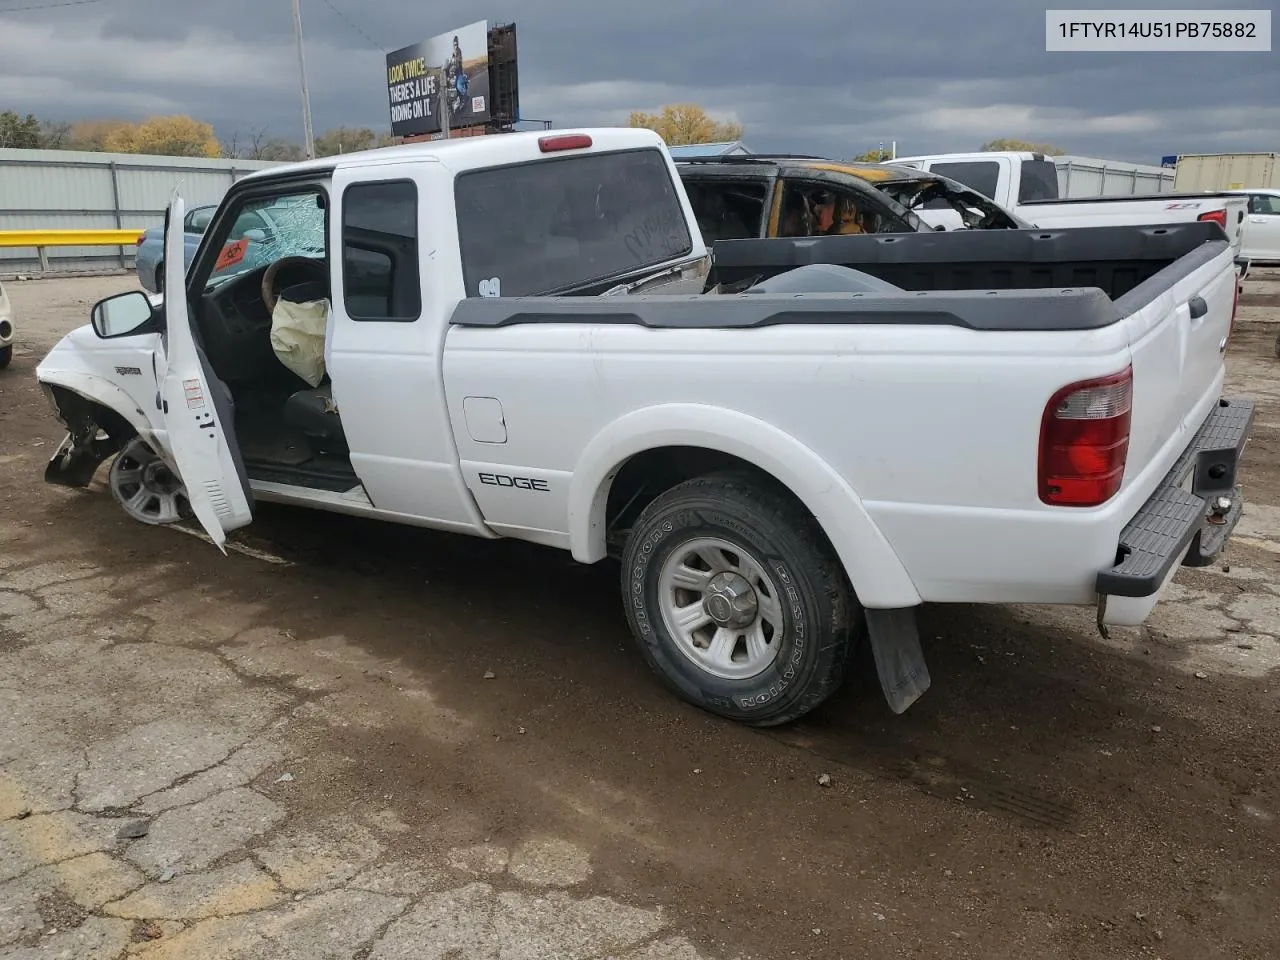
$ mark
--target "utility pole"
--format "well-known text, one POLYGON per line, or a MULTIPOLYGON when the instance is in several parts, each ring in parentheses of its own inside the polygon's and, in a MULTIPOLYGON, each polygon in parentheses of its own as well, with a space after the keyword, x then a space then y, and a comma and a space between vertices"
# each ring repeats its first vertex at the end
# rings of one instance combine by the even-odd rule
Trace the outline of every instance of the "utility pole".
POLYGON ((315 157, 315 147, 303 45, 300 0, 292 0, 294 29, 299 63, 304 124, 305 146, 307 158, 311 159, 315 157))

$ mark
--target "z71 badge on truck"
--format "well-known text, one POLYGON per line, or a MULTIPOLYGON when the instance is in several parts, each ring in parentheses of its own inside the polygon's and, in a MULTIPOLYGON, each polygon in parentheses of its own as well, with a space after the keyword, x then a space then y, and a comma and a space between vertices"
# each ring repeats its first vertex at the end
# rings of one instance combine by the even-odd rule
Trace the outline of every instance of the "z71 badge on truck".
POLYGON ((917 635, 916 610, 924 602, 1096 604, 1100 625, 1141 623, 1181 565, 1207 562, 1220 551, 1242 511, 1235 477, 1252 407, 1220 397, 1237 290, 1230 245, 1216 224, 898 234, 722 242, 711 265, 679 176, 660 138, 645 130, 609 129, 460 139, 356 153, 255 172, 234 184, 211 219, 184 277, 181 200, 169 211, 163 302, 136 292, 106 299, 41 362, 37 375, 69 433, 45 474, 51 482, 83 487, 109 457, 111 492, 132 518, 162 524, 191 511, 219 546, 267 500, 491 538, 515 538, 566 550, 583 564, 618 558, 624 615, 647 662, 682 698, 721 715, 756 725, 785 723, 820 704, 845 678, 856 642, 868 639, 890 707, 904 711, 931 683, 917 635), (248 214, 272 225, 231 257, 222 256, 248 214))

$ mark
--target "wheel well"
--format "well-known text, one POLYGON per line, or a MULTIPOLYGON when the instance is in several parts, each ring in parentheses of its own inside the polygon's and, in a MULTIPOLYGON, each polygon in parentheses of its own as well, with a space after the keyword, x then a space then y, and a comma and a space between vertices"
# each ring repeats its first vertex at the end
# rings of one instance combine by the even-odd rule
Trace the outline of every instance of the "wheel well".
POLYGON ((607 551, 610 556, 618 557, 629 530, 644 509, 660 495, 678 484, 695 477, 727 470, 749 474, 757 480, 799 503, 793 493, 773 475, 750 462, 731 454, 705 448, 684 446, 667 446, 648 450, 634 455, 618 469, 610 486, 606 507, 606 535, 607 551))
POLYGON ((92 427, 102 430, 117 444, 122 445, 137 432, 127 419, 115 411, 96 401, 87 398, 63 386, 53 385, 50 389, 58 412, 71 433, 78 439, 91 439, 87 431, 92 427))

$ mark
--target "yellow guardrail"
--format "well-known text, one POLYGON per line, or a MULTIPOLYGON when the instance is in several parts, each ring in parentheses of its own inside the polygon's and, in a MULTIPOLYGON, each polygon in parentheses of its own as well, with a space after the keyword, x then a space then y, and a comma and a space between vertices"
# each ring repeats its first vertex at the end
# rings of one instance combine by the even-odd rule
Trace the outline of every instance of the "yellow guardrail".
POLYGON ((140 229, 48 229, 44 230, 0 230, 0 247, 100 246, 125 246, 135 244, 144 231, 140 229))
POLYGON ((47 252, 47 247, 104 246, 134 246, 144 231, 138 228, 126 229, 55 229, 33 230, 0 230, 0 248, 36 248, 42 273, 51 272, 47 252))

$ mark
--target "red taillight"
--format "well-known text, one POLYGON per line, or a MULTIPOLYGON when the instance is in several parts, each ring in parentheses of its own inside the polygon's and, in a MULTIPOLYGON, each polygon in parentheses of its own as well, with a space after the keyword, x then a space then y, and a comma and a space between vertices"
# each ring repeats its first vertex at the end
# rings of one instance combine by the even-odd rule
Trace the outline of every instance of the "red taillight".
POLYGON ((567 134, 550 136, 539 138, 539 146, 541 151, 545 153, 566 150, 588 148, 592 146, 592 140, 590 136, 583 134, 567 134))
POLYGON ((1217 223, 1225 231, 1227 226, 1225 209, 1221 209, 1200 214, 1197 218, 1198 221, 1211 221, 1217 223))
POLYGON ((1039 493, 1042 503, 1058 506, 1092 507, 1106 502, 1121 488, 1129 443, 1132 401, 1132 370, 1130 366, 1118 374, 1071 384, 1056 392, 1046 406, 1042 421, 1039 455, 1039 493))

